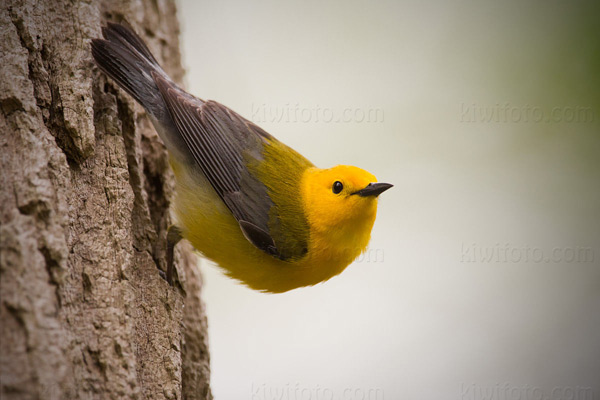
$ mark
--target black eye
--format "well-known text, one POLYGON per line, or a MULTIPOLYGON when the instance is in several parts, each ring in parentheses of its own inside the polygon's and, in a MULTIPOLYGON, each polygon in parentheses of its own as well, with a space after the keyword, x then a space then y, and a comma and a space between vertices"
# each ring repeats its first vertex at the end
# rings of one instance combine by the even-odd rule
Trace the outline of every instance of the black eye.
POLYGON ((335 181, 333 185, 332 190, 334 194, 339 194, 343 189, 343 184, 339 181, 335 181))

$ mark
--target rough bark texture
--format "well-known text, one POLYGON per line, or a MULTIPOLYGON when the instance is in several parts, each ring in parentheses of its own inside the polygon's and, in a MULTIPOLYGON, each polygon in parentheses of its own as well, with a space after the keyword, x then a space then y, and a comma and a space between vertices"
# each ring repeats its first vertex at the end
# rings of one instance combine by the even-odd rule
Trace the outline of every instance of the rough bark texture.
POLYGON ((158 266, 164 270, 166 228, 170 220, 168 208, 173 188, 166 152, 141 107, 99 72, 91 57, 89 39, 100 36, 103 22, 127 20, 145 39, 159 61, 175 80, 181 80, 183 75, 178 47, 178 24, 173 0, 103 1, 99 2, 12 0, 0 4, 0 223, 0 351, 1 399, 93 399, 97 398, 210 399, 206 316, 200 298, 201 278, 189 249, 180 245, 176 257, 179 282, 172 288, 159 276, 158 266))

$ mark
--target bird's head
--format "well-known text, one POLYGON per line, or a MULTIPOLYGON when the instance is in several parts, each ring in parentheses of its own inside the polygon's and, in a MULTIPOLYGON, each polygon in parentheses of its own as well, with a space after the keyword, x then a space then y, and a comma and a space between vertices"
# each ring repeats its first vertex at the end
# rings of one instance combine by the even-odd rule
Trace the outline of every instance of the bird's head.
POLYGON ((323 169, 313 168, 306 171, 303 181, 303 201, 306 214, 312 230, 325 235, 338 242, 358 245, 366 247, 376 215, 378 195, 394 185, 386 183, 378 183, 374 175, 362 169, 351 166, 340 165, 329 169, 323 169))

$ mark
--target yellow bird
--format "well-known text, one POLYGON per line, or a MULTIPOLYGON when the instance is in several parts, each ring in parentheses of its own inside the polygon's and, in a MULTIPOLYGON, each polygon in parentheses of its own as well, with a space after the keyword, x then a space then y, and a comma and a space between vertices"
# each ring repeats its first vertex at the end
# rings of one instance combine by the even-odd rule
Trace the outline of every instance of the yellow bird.
POLYGON ((182 236, 207 258, 215 262, 228 275, 254 289, 267 292, 281 292, 322 282, 340 273, 367 248, 376 216, 378 195, 391 187, 389 183, 376 183, 375 176, 357 167, 340 165, 327 169, 319 169, 304 157, 237 113, 214 101, 205 101, 189 94, 175 84, 162 69, 140 37, 123 25, 109 23, 103 30, 104 39, 92 39, 92 55, 101 69, 145 108, 170 155, 170 161, 176 180, 176 193, 173 206, 176 222, 168 233, 169 250, 167 280, 172 281, 172 248, 182 236))

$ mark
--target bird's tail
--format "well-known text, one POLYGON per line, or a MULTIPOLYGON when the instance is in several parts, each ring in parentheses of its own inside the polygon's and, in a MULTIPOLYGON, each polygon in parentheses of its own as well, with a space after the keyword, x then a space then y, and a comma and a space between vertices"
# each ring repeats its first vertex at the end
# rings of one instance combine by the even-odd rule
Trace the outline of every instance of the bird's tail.
POLYGON ((104 39, 93 39, 91 44, 93 56, 101 70, 114 80, 150 113, 154 117, 159 121, 165 119, 166 107, 163 99, 152 76, 153 71, 169 79, 148 48, 140 37, 130 29, 122 25, 111 23, 102 28, 104 39))

